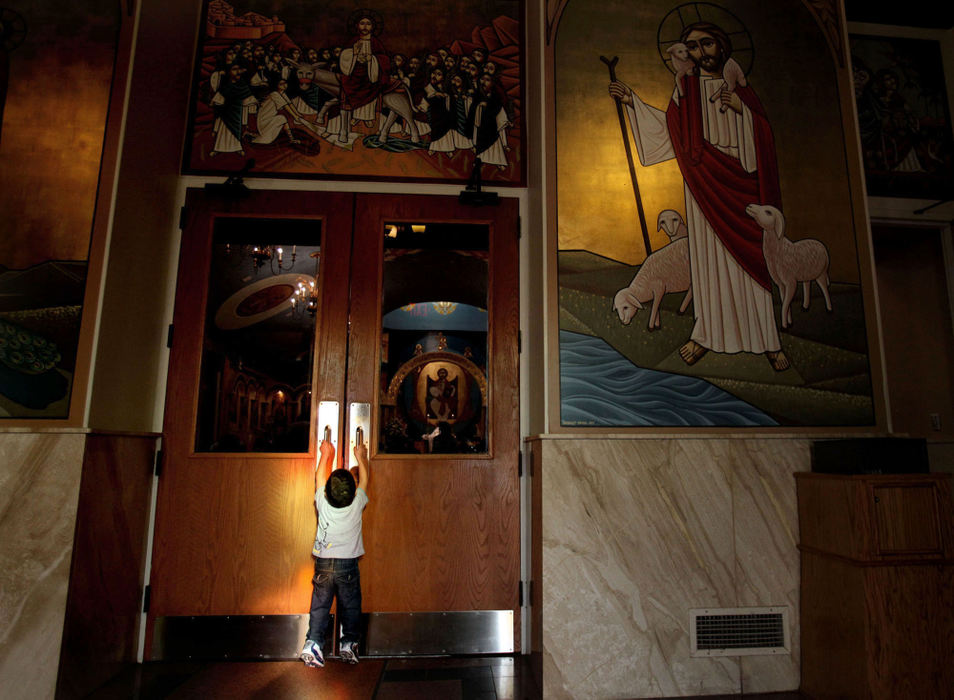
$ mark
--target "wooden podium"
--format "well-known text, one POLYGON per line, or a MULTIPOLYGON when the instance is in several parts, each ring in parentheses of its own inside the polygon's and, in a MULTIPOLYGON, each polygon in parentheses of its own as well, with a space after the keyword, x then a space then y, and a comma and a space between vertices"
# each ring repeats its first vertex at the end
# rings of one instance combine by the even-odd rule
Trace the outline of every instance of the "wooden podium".
POLYGON ((801 557, 801 691, 812 698, 844 698, 927 699, 954 698, 954 517, 950 474, 842 475, 796 473, 801 557))

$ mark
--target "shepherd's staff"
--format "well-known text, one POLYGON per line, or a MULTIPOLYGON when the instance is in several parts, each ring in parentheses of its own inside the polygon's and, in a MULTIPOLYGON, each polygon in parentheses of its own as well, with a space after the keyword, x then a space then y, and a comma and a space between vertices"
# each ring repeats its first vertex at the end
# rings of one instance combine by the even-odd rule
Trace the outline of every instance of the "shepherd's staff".
MULTIPOLYGON (((634 161, 628 135, 628 131, 624 114, 623 105, 619 99, 615 97, 619 122, 628 162, 644 244, 647 257, 652 251, 647 226, 637 179, 634 161)), ((600 60, 608 66, 611 82, 617 82, 615 67, 619 59, 616 55, 610 60, 604 56, 600 56, 600 60)))

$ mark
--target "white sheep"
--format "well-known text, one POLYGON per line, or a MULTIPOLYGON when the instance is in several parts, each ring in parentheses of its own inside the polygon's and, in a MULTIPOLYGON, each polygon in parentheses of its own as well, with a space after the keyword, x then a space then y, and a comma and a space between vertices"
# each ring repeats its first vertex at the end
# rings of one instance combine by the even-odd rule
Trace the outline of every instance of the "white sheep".
POLYGON ((657 231, 664 230, 671 241, 688 236, 688 230, 680 212, 670 209, 660 211, 657 220, 657 231))
POLYGON ((791 303, 797 290, 798 282, 803 284, 803 309, 809 309, 811 281, 815 281, 822 291, 828 312, 832 310, 829 288, 829 254, 825 244, 815 239, 804 239, 793 242, 785 236, 785 220, 782 212, 773 206, 762 204, 749 204, 745 210, 763 229, 762 250, 771 278, 779 288, 782 301, 781 317, 782 327, 787 328, 792 324, 791 303))
POLYGON ((627 288, 620 289, 615 296, 613 308, 623 325, 629 325, 638 310, 643 309, 646 302, 652 302, 647 328, 651 331, 660 327, 659 309, 662 298, 666 293, 687 291, 679 310, 680 314, 684 313, 692 297, 689 259, 688 232, 682 216, 674 210, 662 210, 657 219, 657 230, 665 230, 670 239, 670 243, 648 255, 627 288))
MULTIPOLYGON (((710 97, 710 102, 716 102, 720 96, 721 90, 725 90, 731 92, 735 92, 737 86, 747 86, 747 81, 740 65, 732 58, 728 58, 725 62, 723 68, 723 78, 724 84, 720 91, 710 97)), ((728 106, 724 103, 720 105, 719 111, 724 113, 728 106)))
POLYGON ((678 96, 683 96, 683 92, 681 84, 682 77, 688 74, 692 74, 695 69, 695 65, 690 58, 687 46, 684 43, 678 42, 671 45, 666 51, 670 55, 675 75, 675 85, 678 96))

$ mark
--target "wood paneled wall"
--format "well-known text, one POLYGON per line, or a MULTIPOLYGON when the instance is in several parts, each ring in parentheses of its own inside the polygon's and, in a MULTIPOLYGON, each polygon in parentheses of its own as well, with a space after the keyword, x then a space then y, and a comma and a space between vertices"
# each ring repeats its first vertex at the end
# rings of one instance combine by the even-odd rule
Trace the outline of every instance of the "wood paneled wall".
POLYGON ((196 459, 174 470, 170 467, 161 477, 153 567, 152 613, 156 616, 184 615, 299 614, 308 613, 313 565, 310 553, 315 534, 314 483, 314 458, 277 457, 196 459))
POLYGON ((894 433, 926 438, 933 441, 954 439, 954 338, 941 237, 948 234, 945 230, 920 226, 890 226, 882 224, 872 226, 887 373, 892 425, 894 433), (936 427, 932 425, 931 414, 937 414, 936 427))
POLYGON ((124 666, 137 661, 141 606, 156 437, 149 436, 95 435, 88 436, 84 458, 69 588, 57 689, 57 698, 82 698, 118 673, 124 666))
POLYGON ((813 698, 948 698, 954 685, 954 617, 950 603, 954 585, 954 523, 951 504, 951 481, 948 475, 833 475, 806 473, 796 475, 800 522, 802 670, 801 689, 813 698))

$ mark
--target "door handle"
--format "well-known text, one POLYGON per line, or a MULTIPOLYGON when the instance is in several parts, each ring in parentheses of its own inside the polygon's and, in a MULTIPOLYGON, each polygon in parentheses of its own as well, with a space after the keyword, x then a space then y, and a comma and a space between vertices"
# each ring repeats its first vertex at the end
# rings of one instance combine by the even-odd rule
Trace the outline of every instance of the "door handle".
POLYGON ((347 463, 350 465, 353 459, 354 449, 358 444, 364 444, 370 435, 370 422, 371 408, 370 403, 352 402, 349 406, 349 420, 350 442, 347 459, 347 463))
POLYGON ((321 439, 328 440, 337 451, 339 431, 339 403, 336 401, 320 401, 318 408, 318 430, 321 439))

